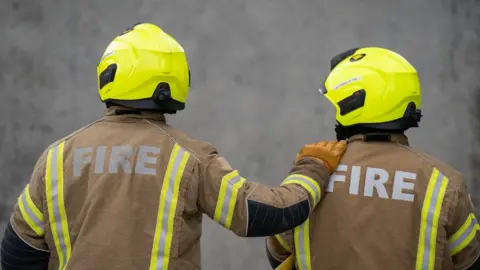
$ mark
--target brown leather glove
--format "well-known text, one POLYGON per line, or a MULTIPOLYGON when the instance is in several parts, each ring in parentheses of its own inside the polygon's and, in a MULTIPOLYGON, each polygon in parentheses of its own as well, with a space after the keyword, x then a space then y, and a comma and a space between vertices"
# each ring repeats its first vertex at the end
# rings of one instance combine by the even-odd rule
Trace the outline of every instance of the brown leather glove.
POLYGON ((300 158, 309 157, 318 159, 323 162, 328 169, 330 174, 334 172, 338 165, 341 157, 346 150, 347 142, 344 140, 340 141, 321 141, 317 143, 309 144, 304 145, 300 151, 297 155, 296 160, 297 162, 300 158))

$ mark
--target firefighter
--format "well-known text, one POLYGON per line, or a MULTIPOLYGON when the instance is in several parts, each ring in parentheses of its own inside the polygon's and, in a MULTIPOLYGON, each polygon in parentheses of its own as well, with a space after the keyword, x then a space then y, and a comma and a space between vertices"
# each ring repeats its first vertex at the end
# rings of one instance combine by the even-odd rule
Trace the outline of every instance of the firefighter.
POLYGON ((356 270, 379 269, 399 270, 412 269, 420 270, 479 269, 480 242, 479 227, 465 182, 461 173, 438 159, 410 147, 408 139, 404 134, 407 129, 418 127, 421 117, 421 92, 419 80, 416 70, 405 58, 389 49, 369 47, 351 49, 334 57, 331 61, 331 70, 320 90, 336 109, 336 132, 339 140, 347 139, 348 146, 335 173, 331 176, 326 195, 321 204, 303 224, 293 230, 267 238, 267 254, 273 268, 284 269, 315 270, 352 269, 356 270))
POLYGON ((2 242, 2 269, 57 269, 64 270, 115 269, 200 269, 200 241, 203 213, 237 235, 244 237, 254 237, 278 234, 301 224, 320 201, 325 192, 329 177, 336 167, 346 147, 346 142, 327 141, 306 145, 301 149, 289 174, 278 187, 271 188, 243 178, 217 151, 211 144, 193 139, 165 123, 165 114, 173 114, 183 109, 189 92, 190 74, 184 49, 176 40, 153 24, 143 23, 135 26, 114 39, 107 48, 98 66, 98 88, 100 97, 107 107, 106 115, 101 119, 52 144, 39 158, 29 182, 19 197, 2 242))

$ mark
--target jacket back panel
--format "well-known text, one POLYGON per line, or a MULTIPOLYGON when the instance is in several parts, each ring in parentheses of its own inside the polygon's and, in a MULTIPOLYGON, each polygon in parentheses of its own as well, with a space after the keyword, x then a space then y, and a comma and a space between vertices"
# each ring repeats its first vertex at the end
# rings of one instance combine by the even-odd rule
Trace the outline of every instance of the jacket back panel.
MULTIPOLYGON (((195 160, 182 148, 176 147, 176 141, 184 142, 183 134, 163 131, 170 128, 162 121, 147 120, 117 116, 109 116, 67 139, 64 148, 64 193, 65 207, 72 250, 67 269, 148 269, 153 263, 157 266, 169 264, 171 269, 199 268, 200 255, 199 246, 202 216, 196 206, 195 183, 191 182, 195 160), (170 257, 166 259, 158 255, 170 248, 170 257), (183 261, 178 258, 184 256, 189 259, 183 261)), ((54 236, 47 232, 46 239, 50 246, 54 246, 54 236)), ((51 269, 55 269, 58 258, 52 256, 51 269)))
MULTIPOLYGON (((331 176, 327 193, 323 201, 310 218, 310 237, 312 266, 318 265, 323 269, 415 269, 416 261, 419 245, 430 246, 431 241, 436 242, 434 251, 424 251, 423 255, 428 256, 433 252, 437 269, 451 269, 444 226, 448 223, 447 214, 449 201, 453 195, 450 187, 456 183, 451 181, 440 204, 438 226, 436 232, 437 240, 431 238, 431 229, 422 222, 422 211, 428 186, 434 166, 454 180, 458 176, 455 171, 444 164, 415 152, 407 146, 400 143, 390 142, 375 142, 353 141, 348 147, 335 174, 331 176), (422 232, 426 243, 418 243, 422 232), (445 268, 439 268, 443 263, 445 268)), ((435 195, 428 197, 433 200, 435 195)), ((434 221, 424 220, 428 223, 434 221)))

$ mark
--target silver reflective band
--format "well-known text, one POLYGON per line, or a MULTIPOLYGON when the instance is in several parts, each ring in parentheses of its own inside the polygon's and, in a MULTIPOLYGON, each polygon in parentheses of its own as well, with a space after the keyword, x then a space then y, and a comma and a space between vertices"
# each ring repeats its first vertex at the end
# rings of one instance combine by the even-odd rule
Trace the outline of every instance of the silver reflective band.
POLYGON ((172 203, 172 199, 175 186, 175 181, 179 172, 180 164, 185 152, 182 148, 180 148, 175 158, 170 176, 168 180, 170 182, 166 194, 166 198, 163 211, 163 215, 161 220, 162 224, 162 228, 160 236, 159 247, 159 254, 157 262, 157 270, 164 269, 163 258, 165 252, 166 242, 168 231, 168 225, 169 217, 175 215, 175 213, 171 213, 170 211, 172 203))
POLYGON ((226 228, 230 229, 234 213, 237 203, 238 192, 239 192, 246 179, 239 176, 238 171, 235 170, 223 176, 221 182, 214 214, 214 221, 220 224, 226 228))
POLYGON ((55 227, 58 235, 60 247, 62 251, 62 255, 64 264, 66 265, 67 259, 67 248, 65 242, 65 233, 62 226, 62 221, 60 213, 58 193, 59 189, 58 182, 58 155, 59 147, 58 145, 53 148, 52 154, 51 169, 50 171, 51 175, 51 184, 52 192, 51 196, 53 207, 53 211, 55 223, 55 227))
POLYGON ((27 204, 26 191, 22 196, 22 200, 24 207, 25 205, 25 210, 28 216, 35 224, 37 226, 43 231, 44 231, 44 226, 43 221, 37 218, 33 211, 30 207, 28 203, 27 204))
POLYGON ((434 168, 429 180, 422 207, 420 228, 416 261, 416 270, 432 270, 435 268, 437 236, 438 235, 439 221, 442 210, 443 201, 448 185, 449 181, 438 169, 434 168))
POLYGON ((435 215, 435 208, 437 204, 439 197, 440 190, 444 176, 443 174, 439 172, 434 188, 431 199, 430 204, 428 209, 427 224, 425 235, 425 247, 426 245, 425 251, 423 255, 423 263, 422 265, 424 269, 428 269, 430 253, 431 252, 430 247, 431 240, 432 234, 432 230, 434 225, 433 223, 435 215))
POLYGON ((296 258, 298 266, 298 270, 311 270, 310 244, 309 225, 309 218, 303 224, 299 226, 294 229, 294 235, 296 258))
POLYGON ((149 269, 152 270, 168 269, 170 260, 171 248, 173 240, 174 226, 175 219, 180 187, 180 183, 182 179, 184 170, 190 156, 190 153, 186 151, 177 144, 176 143, 171 152, 170 157, 163 180, 162 187, 160 191, 158 213, 157 213, 155 233, 154 237, 149 269))
POLYGON ((61 142, 48 151, 45 179, 46 187, 46 196, 48 209, 49 221, 53 238, 58 256, 58 269, 63 270, 67 265, 71 255, 71 247, 70 238, 68 230, 68 221, 64 201, 64 173, 63 166, 64 148, 65 142, 61 142))
POLYGON ((19 208, 22 216, 27 223, 34 232, 39 236, 44 236, 44 232, 43 215, 39 209, 36 206, 32 200, 29 193, 29 185, 27 185, 19 198, 18 203, 19 208))
POLYGON ((320 200, 321 196, 321 192, 320 187, 317 182, 310 178, 309 177, 298 174, 292 174, 286 178, 282 184, 282 185, 289 184, 298 184, 305 188, 310 194, 313 197, 314 201, 314 205, 316 205, 320 200))
POLYGON ((474 214, 470 214, 467 219, 463 226, 459 230, 459 231, 452 236, 452 239, 449 239, 449 248, 451 256, 453 256, 457 254, 471 242, 475 236, 476 232, 479 228, 478 222, 474 214))
POLYGON ((229 213, 229 206, 232 199, 233 190, 235 186, 235 184, 239 183, 242 179, 242 177, 238 175, 232 178, 233 179, 228 180, 229 184, 227 186, 226 184, 225 196, 223 200, 221 208, 221 212, 219 221, 223 226, 227 225, 227 217, 229 213))

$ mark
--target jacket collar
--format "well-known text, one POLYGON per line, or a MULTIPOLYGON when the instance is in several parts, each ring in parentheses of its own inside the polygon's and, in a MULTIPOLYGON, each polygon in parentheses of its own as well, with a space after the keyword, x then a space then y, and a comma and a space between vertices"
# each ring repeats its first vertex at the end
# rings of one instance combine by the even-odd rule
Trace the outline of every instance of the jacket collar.
POLYGON ((408 137, 403 134, 399 134, 391 133, 392 134, 384 133, 379 133, 375 134, 374 133, 370 134, 358 134, 351 137, 348 140, 349 143, 356 141, 373 142, 385 142, 398 143, 404 145, 409 146, 409 142, 408 137))
POLYGON ((118 119, 124 119, 128 118, 143 119, 155 120, 157 121, 166 122, 166 118, 165 118, 164 114, 158 112, 141 110, 119 106, 110 106, 105 112, 105 119, 111 119, 109 120, 118 119))

